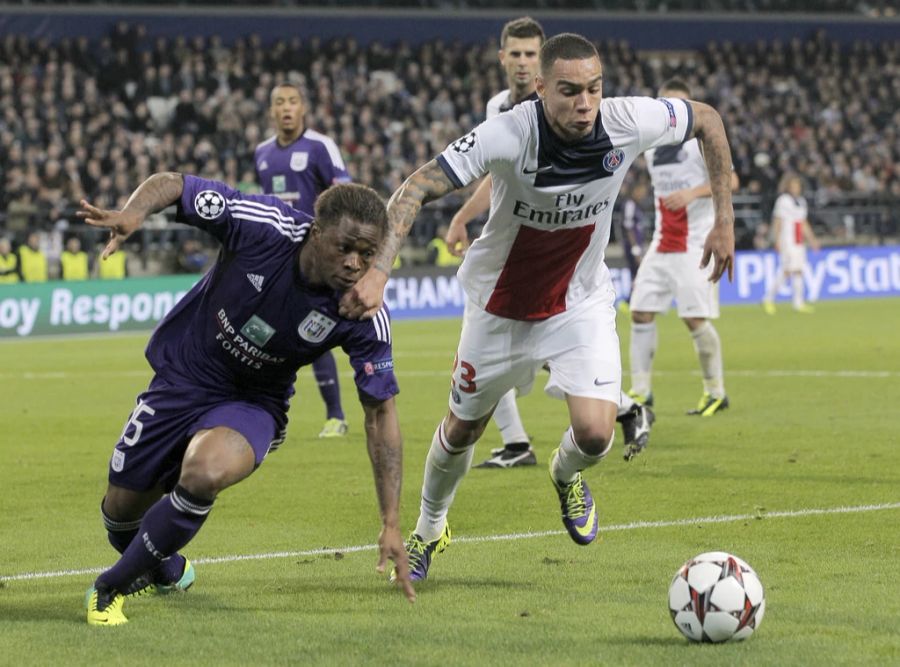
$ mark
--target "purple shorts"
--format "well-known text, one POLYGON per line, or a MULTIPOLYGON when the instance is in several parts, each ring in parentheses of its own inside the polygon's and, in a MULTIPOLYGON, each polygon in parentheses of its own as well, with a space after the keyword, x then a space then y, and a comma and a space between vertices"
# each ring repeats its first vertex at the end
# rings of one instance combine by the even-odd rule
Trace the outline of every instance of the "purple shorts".
POLYGON ((286 426, 286 414, 279 420, 264 408, 245 401, 240 401, 209 393, 200 388, 173 384, 156 375, 146 391, 138 396, 137 404, 126 424, 110 460, 109 483, 135 491, 150 490, 160 483, 167 492, 177 483, 185 451, 192 437, 201 430, 222 426, 235 430, 244 436, 254 451, 256 466, 260 465, 279 433, 286 426))

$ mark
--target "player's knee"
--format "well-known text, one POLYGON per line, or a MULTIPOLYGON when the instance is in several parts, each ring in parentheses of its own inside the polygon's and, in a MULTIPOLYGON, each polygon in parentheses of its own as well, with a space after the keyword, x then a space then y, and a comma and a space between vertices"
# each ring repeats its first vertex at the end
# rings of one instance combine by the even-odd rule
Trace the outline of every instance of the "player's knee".
POLYGON ((489 416, 475 420, 463 420, 457 417, 451 412, 444 421, 444 434, 448 441, 449 445, 455 448, 459 448, 468 447, 474 444, 481 436, 490 418, 489 416))
POLYGON ((230 485, 228 472, 223 466, 203 465, 196 462, 183 466, 178 483, 193 495, 210 500, 214 499, 219 493, 230 485))
POLYGON ((599 420, 593 423, 584 425, 577 427, 573 426, 573 433, 575 441, 580 449, 586 454, 593 456, 599 456, 607 451, 614 435, 615 421, 599 420))
POLYGON ((654 314, 649 312, 635 311, 631 311, 631 319, 633 323, 638 324, 647 324, 653 322, 654 318, 654 314))

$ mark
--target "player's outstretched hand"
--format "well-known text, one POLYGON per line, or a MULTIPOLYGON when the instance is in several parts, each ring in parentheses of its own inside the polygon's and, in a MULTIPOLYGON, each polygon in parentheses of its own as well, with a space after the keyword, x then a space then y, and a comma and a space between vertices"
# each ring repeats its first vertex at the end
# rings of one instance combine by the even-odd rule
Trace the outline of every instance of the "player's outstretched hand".
POLYGON ((469 245, 468 233, 466 225, 457 222, 455 217, 449 227, 445 237, 445 241, 449 252, 456 257, 463 257, 469 245))
POLYGON ((80 200, 81 209, 76 212, 76 216, 81 218, 89 225, 110 229, 110 238, 101 255, 104 260, 117 251, 123 242, 135 231, 141 226, 142 220, 137 216, 122 211, 101 209, 92 205, 86 200, 80 200))
POLYGON ((689 189, 683 189, 671 193, 662 199, 662 204, 666 209, 674 211, 684 208, 694 199, 692 191, 689 189))
POLYGON ((372 319, 382 306, 384 289, 387 281, 387 275, 378 269, 370 268, 355 285, 342 296, 339 306, 339 314, 343 317, 350 319, 372 319))
POLYGON ((733 281, 734 263, 734 233, 732 224, 722 225, 716 224, 707 237, 704 246, 700 268, 706 268, 712 258, 715 259, 714 268, 709 278, 710 282, 718 282, 727 269, 729 281, 733 281))
POLYGON ((378 543, 379 549, 379 560, 376 570, 380 573, 384 573, 389 559, 395 563, 396 573, 395 583, 402 589, 409 602, 413 603, 416 599, 416 595, 410 579, 408 556, 399 529, 384 527, 380 535, 378 543))

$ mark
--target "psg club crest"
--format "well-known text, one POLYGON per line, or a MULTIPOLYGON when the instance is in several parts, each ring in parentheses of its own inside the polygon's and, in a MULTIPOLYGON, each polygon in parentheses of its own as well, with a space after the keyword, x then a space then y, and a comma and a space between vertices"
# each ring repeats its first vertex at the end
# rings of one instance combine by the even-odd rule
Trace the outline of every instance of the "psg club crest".
POLYGON ((297 151, 292 153, 290 161, 290 168, 295 171, 303 171, 307 168, 309 155, 308 152, 297 151))
POLYGON ((451 145, 452 149, 457 152, 464 154, 469 152, 474 146, 476 142, 476 136, 474 131, 457 140, 451 145))
POLYGON ((602 165, 607 171, 611 173, 618 169, 623 163, 625 158, 623 150, 617 148, 608 152, 603 159, 602 165))
POLYGON ((194 201, 194 209, 201 218, 208 220, 216 219, 225 210, 225 201, 223 196, 218 192, 211 190, 204 190, 196 195, 194 201))
POLYGON ((315 310, 310 312, 298 327, 298 333, 302 339, 310 343, 321 343, 335 327, 337 322, 329 317, 315 310))

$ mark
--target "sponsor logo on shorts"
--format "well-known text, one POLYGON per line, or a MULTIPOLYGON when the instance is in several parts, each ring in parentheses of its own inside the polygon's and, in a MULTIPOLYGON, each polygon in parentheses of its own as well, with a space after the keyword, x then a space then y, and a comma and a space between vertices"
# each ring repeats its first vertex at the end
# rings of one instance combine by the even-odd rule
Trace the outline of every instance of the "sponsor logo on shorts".
POLYGON ((459 404, 461 404, 461 398, 459 393, 455 387, 451 389, 451 397, 454 403, 459 404))
POLYGON ((615 381, 603 381, 599 378, 595 378, 593 382, 595 386, 603 386, 608 385, 613 383, 615 381))

